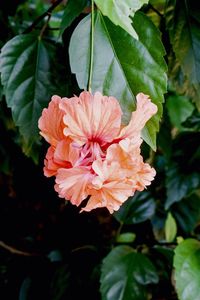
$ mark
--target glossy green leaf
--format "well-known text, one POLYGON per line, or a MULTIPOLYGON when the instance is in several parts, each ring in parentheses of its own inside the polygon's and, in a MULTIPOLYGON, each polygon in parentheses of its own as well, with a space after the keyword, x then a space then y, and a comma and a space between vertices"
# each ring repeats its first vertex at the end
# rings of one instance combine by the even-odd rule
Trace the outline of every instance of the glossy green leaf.
POLYGON ((184 129, 183 128, 181 124, 189 117, 190 117, 194 110, 194 106, 189 100, 187 97, 175 95, 170 95, 167 99, 166 104, 170 119, 171 122, 173 126, 177 127, 180 130, 184 129))
POLYGON ((119 243, 131 243, 135 240, 136 236, 134 233, 130 232, 125 232, 127 233, 123 233, 118 236, 117 237, 116 241, 119 243))
MULTIPOLYGON (((139 41, 133 38, 123 30, 115 26, 108 18, 103 17, 98 10, 95 14, 94 27, 94 56, 91 88, 92 92, 99 91, 106 95, 110 95, 114 96, 120 101, 124 114, 123 121, 127 123, 130 117, 131 112, 134 108, 134 102, 135 96, 140 92, 150 95, 151 99, 158 107, 158 113, 148 122, 143 131, 143 138, 155 151, 156 147, 156 133, 159 128, 159 123, 162 113, 163 94, 166 90, 166 65, 163 56, 165 52, 160 39, 160 34, 154 25, 144 14, 137 12, 134 17, 133 21, 134 27, 139 37, 139 41)), ((88 85, 90 62, 90 15, 81 21, 75 30, 72 36, 69 49, 71 70, 76 76, 80 88, 87 90, 88 85)))
POLYGON ((165 224, 165 238, 167 242, 171 242, 175 239, 177 232, 177 227, 176 222, 174 218, 170 212, 169 212, 167 216, 167 218, 165 224))
POLYGON ((117 220, 126 224, 132 224, 139 223, 151 218, 153 215, 155 211, 155 202, 154 200, 148 192, 141 192, 143 193, 138 193, 133 197, 129 198, 114 215, 114 216, 117 220))
POLYGON ((143 300, 147 299, 146 289, 146 285, 158 282, 158 277, 155 268, 149 259, 145 255, 135 252, 132 247, 126 246, 119 246, 114 248, 103 261, 101 276, 101 285, 100 289, 102 297, 102 300, 114 300, 118 299, 123 300, 143 300))
POLYGON ((61 23, 60 28, 61 26, 60 33, 62 34, 66 28, 68 28, 75 19, 76 17, 80 15, 80 14, 86 6, 88 1, 86 0, 68 0, 67 3, 66 8, 65 8, 61 23))
POLYGON ((140 9, 143 5, 143 4, 148 3, 148 0, 117 0, 119 1, 111 0, 106 0, 108 1, 100 0, 94 0, 96 4, 101 11, 103 15, 108 17, 114 24, 119 26, 129 33, 132 36, 138 40, 138 36, 132 25, 132 21, 131 17, 133 17, 136 11, 140 9))
POLYGON ((166 175, 166 179, 167 197, 165 204, 165 208, 168 209, 173 203, 181 201, 181 200, 187 196, 195 189, 200 185, 200 177, 198 173, 197 172, 185 174, 181 172, 181 171, 177 164, 172 164, 174 165, 169 165, 166 175))
POLYGON ((175 250, 174 263, 175 271, 175 275, 176 289, 180 300, 199 300, 200 290, 200 242, 191 238, 180 243, 175 250))
MULTIPOLYGON (((183 75, 186 77, 181 79, 186 86, 185 90, 189 96, 193 98, 196 103, 198 108, 200 109, 200 58, 199 54, 200 42, 200 18, 198 2, 194 0, 188 0, 184 1, 178 0, 168 0, 168 4, 166 10, 166 14, 167 26, 169 30, 170 35, 170 39, 176 59, 183 75)), ((180 76, 180 71, 178 67, 177 72, 180 76)))
MULTIPOLYGON (((6 98, 7 104, 11 109, 15 125, 19 127, 20 132, 23 137, 23 149, 26 154, 32 156, 36 161, 37 151, 34 152, 34 148, 37 144, 39 139, 38 130, 38 120, 41 114, 42 109, 47 105, 52 95, 58 91, 58 85, 57 81, 59 77, 58 73, 55 76, 54 57, 56 54, 54 44, 42 40, 38 36, 31 34, 27 34, 25 35, 18 35, 8 42, 2 49, 0 60, 0 64, 1 78, 6 98)), ((58 84, 61 86, 62 79, 58 84)))

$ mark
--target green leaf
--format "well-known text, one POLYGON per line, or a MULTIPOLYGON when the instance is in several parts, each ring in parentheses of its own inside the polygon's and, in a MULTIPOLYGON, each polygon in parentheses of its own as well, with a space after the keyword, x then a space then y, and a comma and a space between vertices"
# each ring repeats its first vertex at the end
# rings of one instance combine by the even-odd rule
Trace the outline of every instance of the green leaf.
POLYGON ((135 240, 136 236, 134 233, 128 232, 127 233, 123 233, 118 236, 117 237, 116 241, 119 243, 131 243, 135 240))
POLYGON ((57 269, 52 279, 50 287, 50 291, 51 299, 57 300, 66 299, 70 299, 71 297, 70 283, 71 281, 71 274, 69 266, 67 265, 61 264, 57 269))
MULTIPOLYGON (((32 34, 28 34, 24 35, 18 35, 8 42, 5 45, 2 49, 0 60, 0 66, 1 78, 6 98, 7 104, 11 109, 14 122, 16 126, 18 126, 23 138, 23 148, 26 154, 37 160, 36 156, 38 152, 33 150, 39 141, 38 128, 38 120, 41 114, 42 109, 48 104, 51 96, 59 90, 57 81, 59 77, 59 73, 55 75, 55 66, 54 61, 56 53, 54 44, 41 40, 41 38, 32 34)), ((61 87, 62 79, 59 83, 61 87)))
POLYGON ((3 94, 3 87, 1 83, 1 77, 0 80, 0 102, 2 100, 3 94))
POLYGON ((68 28, 75 19, 76 17, 80 15, 80 14, 86 6, 88 1, 86 0, 68 0, 67 3, 66 8, 65 8, 61 23, 60 28, 61 26, 60 33, 62 34, 66 28, 68 28))
POLYGON ((200 242, 196 240, 192 239, 187 239, 177 246, 175 250, 174 262, 175 272, 176 289, 180 300, 199 300, 200 290, 200 270, 199 266, 200 258, 200 242))
POLYGON ((176 218, 177 222, 184 232, 189 233, 197 226, 200 219, 200 204, 199 206, 200 200, 200 196, 196 193, 192 193, 190 196, 173 205, 172 208, 173 214, 176 218))
POLYGON ((191 128, 189 129, 195 131, 200 131, 200 111, 199 113, 196 109, 193 114, 189 117, 188 118, 182 125, 187 128, 191 128))
POLYGON ((102 297, 102 300, 114 300, 118 299, 123 300, 142 300, 147 299, 146 290, 145 286, 149 284, 158 282, 158 277, 155 268, 149 259, 145 255, 135 252, 132 247, 126 246, 119 246, 114 248, 103 261, 101 277, 101 285, 100 289, 102 297))
POLYGON ((108 17, 114 24, 119 26, 130 34, 133 38, 138 39, 138 36, 132 25, 132 20, 129 16, 133 17, 136 11, 140 9, 143 5, 143 4, 148 3, 148 0, 117 0, 119 1, 111 0, 106 0, 108 1, 100 0, 94 0, 96 4, 101 11, 103 15, 108 17))
POLYGON ((198 173, 197 172, 185 174, 181 172, 179 167, 175 164, 171 164, 168 168, 166 175, 166 179, 167 197, 165 204, 165 209, 169 209, 169 208, 173 203, 181 201, 182 199, 186 197, 195 189, 200 185, 200 177, 198 173))
POLYGON ((175 239, 177 232, 177 227, 176 222, 174 218, 170 212, 169 212, 167 216, 167 218, 165 224, 165 238, 167 242, 173 242, 174 238, 175 239))
POLYGON ((152 248, 154 249, 164 256, 167 260, 169 262, 170 266, 173 264, 174 250, 166 246, 162 245, 156 245, 152 248))
POLYGON ((129 198, 121 207, 115 214, 114 212, 114 216, 117 220, 126 224, 132 224, 139 223, 143 222, 152 217, 155 211, 155 202, 154 200, 148 192, 141 192, 143 193, 138 193, 133 197, 129 198))
POLYGON ((171 122, 173 126, 177 127, 180 131, 181 129, 182 131, 183 127, 181 124, 183 122, 189 117, 190 117, 194 110, 194 107, 187 97, 175 95, 170 95, 167 99, 166 104, 171 122))
MULTIPOLYGON (((158 113, 148 122, 143 131, 143 139, 155 150, 156 148, 156 133, 159 128, 159 121, 162 115, 162 110, 163 94, 166 90, 166 65, 163 56, 165 52, 160 39, 160 34, 151 21, 143 14, 139 12, 136 13, 133 20, 134 27, 139 37, 139 41, 134 39, 122 29, 118 28, 98 11, 96 11, 94 21, 94 57, 91 88, 92 92, 99 91, 106 95, 111 95, 116 97, 119 101, 125 114, 123 120, 126 124, 133 110, 135 96, 140 92, 150 95, 151 99, 158 107, 158 113)), ((88 16, 79 23, 72 36, 69 49, 71 70, 76 76, 80 88, 87 90, 90 64, 90 51, 91 47, 90 42, 90 16, 88 16)))
MULTIPOLYGON (((193 98, 197 106, 200 110, 200 58, 199 54, 200 42, 200 15, 198 12, 199 10, 197 1, 193 0, 188 1, 188 0, 183 1, 177 0, 168 0, 168 3, 166 11, 166 16, 167 26, 169 30, 170 35, 170 39, 176 59, 177 60, 182 72, 185 77, 183 80, 186 86, 186 91, 189 96, 193 98)), ((180 70, 176 69, 180 76, 180 70)))

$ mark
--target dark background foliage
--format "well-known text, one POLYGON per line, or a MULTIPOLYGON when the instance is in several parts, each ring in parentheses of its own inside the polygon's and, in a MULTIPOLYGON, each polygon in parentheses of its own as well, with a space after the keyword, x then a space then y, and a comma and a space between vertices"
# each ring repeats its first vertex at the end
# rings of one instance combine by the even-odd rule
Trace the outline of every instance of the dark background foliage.
MULTIPOLYGON (((165 94, 165 102, 163 106, 163 114, 157 139, 157 151, 153 152, 145 142, 142 148, 144 158, 156 168, 157 175, 151 187, 129 199, 115 215, 110 215, 107 210, 102 209, 80 214, 79 209, 59 198, 53 188, 54 181, 43 176, 43 161, 47 148, 46 143, 38 138, 37 121, 43 107, 47 106, 51 95, 71 96, 80 92, 80 88, 84 88, 71 72, 68 50, 71 36, 78 23, 90 12, 90 1, 64 1, 54 8, 49 23, 43 17, 36 25, 34 21, 58 1, 6 1, 0 3, 0 47, 16 36, 28 43, 23 33, 32 33, 41 37, 40 46, 46 46, 46 54, 38 52, 38 45, 34 46, 33 53, 42 60, 46 77, 41 79, 35 71, 35 82, 42 82, 42 86, 33 87, 39 95, 40 107, 35 118, 28 112, 19 120, 13 100, 16 84, 21 83, 21 75, 10 82, 4 77, 0 86, 0 259, 0 300, 30 300, 41 299, 46 300, 103 299, 118 300, 117 291, 109 292, 116 282, 122 281, 125 286, 121 299, 129 300, 140 299, 168 300, 177 299, 173 274, 173 255, 178 241, 191 237, 198 240, 200 236, 200 124, 199 102, 200 88, 199 60, 200 28, 200 11, 195 6, 195 1, 168 0, 151 1, 142 8, 145 18, 138 14, 135 20, 135 31, 140 34, 137 23, 142 18, 148 22, 154 33, 153 23, 160 29, 162 41, 166 52, 165 59, 168 66, 168 90, 165 94), (27 121, 29 127, 33 125, 32 136, 27 131, 27 121), (115 265, 116 275, 111 272, 115 265)), ((118 35, 126 41, 123 30, 115 31, 113 23, 105 19, 115 42, 118 35)), ((23 102, 38 101, 38 97, 30 96, 29 88, 24 94, 20 94, 19 103, 23 102)), ((166 68, 159 56, 161 70, 155 61, 156 81, 166 68)), ((149 125, 149 131, 155 136, 157 125, 149 125)), ((116 47, 123 57, 124 45, 120 44, 116 47)), ((158 88, 161 95, 165 92, 162 83, 158 88)), ((130 104, 122 101, 123 107, 128 111, 130 104)), ((142 83, 142 87, 151 93, 151 88, 142 83)), ((134 84, 132 89, 133 97, 138 92, 134 84)), ((112 91, 111 87, 105 86, 103 90, 112 91)), ((87 51, 80 47, 77 42, 78 51, 87 51)), ((145 57, 147 65, 150 71, 149 59, 145 57)), ((72 62, 72 71, 78 67, 72 62)), ((31 56, 29 64, 35 64, 31 56)), ((153 138, 148 145, 154 146, 153 138)), ((140 84, 140 78, 136 78, 136 83, 140 84)), ((149 49, 156 55, 150 44, 149 49)), ((115 81, 114 75, 108 80, 115 81)), ((24 49, 19 47, 19 55, 24 49)), ((127 76, 128 83, 133 79, 127 76)), ((103 45, 95 44, 99 49, 103 45)), ((97 71, 94 77, 99 79, 97 71)), ((20 115, 22 106, 18 109, 20 115)))

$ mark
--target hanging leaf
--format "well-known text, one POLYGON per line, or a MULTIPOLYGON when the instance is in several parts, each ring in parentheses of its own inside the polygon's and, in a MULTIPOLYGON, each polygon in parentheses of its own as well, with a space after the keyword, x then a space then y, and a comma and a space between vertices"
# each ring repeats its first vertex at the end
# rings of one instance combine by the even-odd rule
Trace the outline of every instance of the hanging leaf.
POLYGON ((168 4, 166 10, 166 16, 167 26, 169 30, 170 35, 170 39, 176 59, 178 63, 177 73, 181 74, 179 68, 180 66, 181 71, 185 77, 182 81, 186 86, 186 91, 189 96, 193 98, 197 106, 200 110, 200 58, 199 54, 200 42, 200 14, 198 14, 198 2, 194 0, 186 1, 178 0, 168 0, 168 4))
MULTIPOLYGON (((155 150, 156 148, 156 133, 159 128, 159 123, 162 113, 163 94, 166 90, 166 65, 163 58, 164 53, 164 49, 160 39, 160 35, 153 23, 144 14, 137 12, 134 17, 133 23, 140 40, 138 41, 133 38, 123 30, 115 26, 105 16, 104 18, 98 10, 95 14, 94 27, 94 57, 92 69, 92 82, 91 86, 92 92, 99 91, 106 95, 113 95, 119 100, 124 112, 124 122, 128 122, 131 113, 134 108, 134 103, 135 95, 140 92, 150 95, 151 99, 158 107, 158 113, 148 122, 143 131, 143 139, 155 150)), ((69 51, 71 68, 73 73, 75 73, 80 88, 87 90, 91 57, 90 30, 90 16, 86 16, 79 24, 75 30, 71 38, 69 51)))
POLYGON ((23 149, 26 154, 30 156, 36 161, 38 152, 33 150, 38 143, 39 138, 38 131, 38 120, 42 110, 48 103, 52 95, 62 88, 62 80, 59 81, 59 89, 57 80, 58 82, 59 73, 55 75, 55 70, 53 61, 56 54, 54 44, 47 41, 44 41, 39 37, 33 34, 27 34, 25 35, 19 35, 6 43, 2 50, 0 58, 0 66, 1 78, 4 88, 4 92, 6 97, 7 105, 11 108, 14 122, 16 126, 19 126, 19 130, 23 137, 23 149))
POLYGON ((86 6, 88 1, 86 0, 68 0, 67 3, 66 8, 65 8, 61 23, 60 28, 60 33, 62 34, 66 28, 70 26, 73 21, 74 21, 76 17, 80 15, 80 14, 86 6))
POLYGON ((137 193, 134 197, 130 197, 116 213, 114 213, 114 217, 120 222, 122 222, 126 224, 132 224, 139 223, 143 222, 152 217, 155 211, 155 202, 154 200, 148 192, 144 192, 140 193, 137 193))
POLYGON ((169 212, 167 216, 167 218, 165 224, 165 237, 166 241, 170 243, 171 241, 172 243, 175 238, 177 233, 177 227, 176 222, 174 218, 170 212, 169 212))
POLYGON ((140 9, 143 5, 143 4, 148 3, 148 0, 136 0, 132 1, 128 0, 117 0, 119 1, 111 0, 106 0, 108 1, 100 0, 95 0, 95 2, 98 7, 104 16, 107 16, 114 24, 119 26, 129 33, 132 37, 138 39, 138 36, 132 25, 132 19, 129 17, 133 17, 136 11, 140 9))
POLYGON ((187 239, 179 244, 175 250, 174 262, 175 272, 175 276, 176 288, 180 300, 199 300, 200 290, 200 270, 199 266, 200 258, 200 242, 194 239, 187 239))
POLYGON ((145 286, 149 284, 158 282, 158 277, 155 268, 149 259, 145 255, 135 252, 132 247, 126 246, 119 246, 114 248, 103 261, 101 277, 101 285, 100 289, 102 297, 102 300, 114 300, 118 299, 123 300, 142 300, 147 299, 146 288, 145 286))

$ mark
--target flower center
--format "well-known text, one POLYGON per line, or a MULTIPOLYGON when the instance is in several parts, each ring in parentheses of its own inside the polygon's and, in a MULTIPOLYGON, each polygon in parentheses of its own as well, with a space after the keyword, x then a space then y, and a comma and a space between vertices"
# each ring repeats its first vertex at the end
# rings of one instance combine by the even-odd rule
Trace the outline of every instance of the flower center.
POLYGON ((98 159, 104 159, 106 155, 105 153, 102 149, 99 143, 95 141, 88 141, 87 143, 82 146, 81 155, 76 165, 83 166, 91 166, 93 162, 94 161, 98 159))

